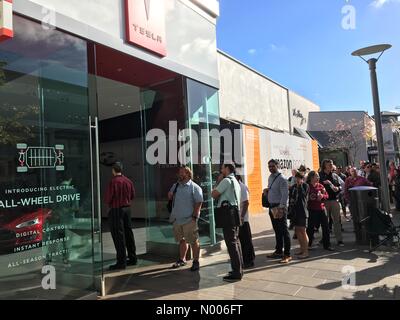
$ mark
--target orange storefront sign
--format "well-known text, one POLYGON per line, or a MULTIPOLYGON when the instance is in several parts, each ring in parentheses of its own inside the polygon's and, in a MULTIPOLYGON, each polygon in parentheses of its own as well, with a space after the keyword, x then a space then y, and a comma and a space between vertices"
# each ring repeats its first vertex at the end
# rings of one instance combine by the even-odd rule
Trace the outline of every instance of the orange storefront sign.
POLYGON ((319 171, 320 164, 319 153, 319 149, 317 141, 313 140, 312 141, 312 152, 313 166, 313 170, 317 171, 318 169, 319 171))
POLYGON ((247 179, 247 184, 249 191, 250 195, 249 200, 250 203, 249 210, 250 213, 259 213, 263 211, 261 200, 262 186, 261 160, 260 153, 260 133, 259 129, 249 126, 244 126, 244 136, 246 155, 247 179))

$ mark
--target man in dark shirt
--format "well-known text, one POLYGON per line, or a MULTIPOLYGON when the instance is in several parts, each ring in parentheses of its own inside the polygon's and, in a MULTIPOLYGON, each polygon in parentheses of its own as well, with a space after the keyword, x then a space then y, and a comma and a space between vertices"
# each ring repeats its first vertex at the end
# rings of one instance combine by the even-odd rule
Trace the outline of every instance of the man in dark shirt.
POLYGON ((109 214, 109 220, 111 233, 117 254, 117 264, 110 266, 110 270, 125 269, 127 265, 136 265, 137 263, 135 240, 132 229, 130 209, 131 203, 135 196, 135 191, 132 181, 122 175, 122 164, 118 162, 113 165, 112 170, 113 177, 108 186, 105 198, 105 200, 110 209, 109 214), (129 260, 127 260, 126 249, 128 253, 129 260))
POLYGON ((339 195, 341 191, 341 185, 343 185, 343 181, 337 174, 333 172, 333 160, 323 160, 320 173, 320 178, 321 184, 323 184, 329 196, 325 203, 325 205, 328 215, 328 217, 332 217, 334 233, 339 246, 344 246, 343 242, 341 222, 340 207, 338 200, 339 195))

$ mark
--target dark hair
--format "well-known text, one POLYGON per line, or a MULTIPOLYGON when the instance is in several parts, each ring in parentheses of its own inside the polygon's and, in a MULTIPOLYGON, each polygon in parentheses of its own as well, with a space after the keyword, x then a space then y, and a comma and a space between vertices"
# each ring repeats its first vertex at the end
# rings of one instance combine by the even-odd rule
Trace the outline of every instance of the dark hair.
POLYGON ((117 173, 122 173, 123 167, 122 163, 120 162, 116 162, 112 165, 112 169, 117 173))
POLYGON ((306 168, 304 165, 301 165, 298 170, 298 171, 302 172, 306 172, 307 169, 306 168))
POLYGON ((223 165, 224 167, 229 169, 231 173, 235 173, 235 165, 232 163, 224 163, 223 165))
POLYGON ((304 179, 304 173, 303 173, 300 171, 296 171, 295 178, 299 178, 304 179))
POLYGON ((309 172, 309 173, 307 177, 307 183, 310 184, 311 184, 312 177, 313 179, 318 173, 316 171, 313 171, 309 172))
POLYGON ((272 164, 271 163, 277 166, 279 165, 279 162, 277 160, 273 159, 271 159, 268 163, 268 164, 272 164))
POLYGON ((322 162, 320 170, 321 172, 325 170, 326 166, 326 164, 330 163, 333 164, 333 161, 330 159, 324 159, 322 162))

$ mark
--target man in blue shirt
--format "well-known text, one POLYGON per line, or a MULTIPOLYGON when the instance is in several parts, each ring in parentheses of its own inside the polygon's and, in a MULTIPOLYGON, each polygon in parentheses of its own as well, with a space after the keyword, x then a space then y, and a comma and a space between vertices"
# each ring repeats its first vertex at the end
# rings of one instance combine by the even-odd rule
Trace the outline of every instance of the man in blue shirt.
POLYGON ((198 221, 203 201, 203 195, 201 187, 192 181, 192 173, 189 167, 183 167, 179 169, 178 178, 178 182, 172 186, 168 194, 169 200, 172 200, 172 210, 170 220, 173 224, 174 235, 176 240, 179 244, 180 250, 180 259, 171 267, 178 268, 186 265, 186 256, 189 244, 191 245, 193 254, 193 263, 190 271, 195 271, 199 270, 199 258, 200 250, 198 226, 198 221))

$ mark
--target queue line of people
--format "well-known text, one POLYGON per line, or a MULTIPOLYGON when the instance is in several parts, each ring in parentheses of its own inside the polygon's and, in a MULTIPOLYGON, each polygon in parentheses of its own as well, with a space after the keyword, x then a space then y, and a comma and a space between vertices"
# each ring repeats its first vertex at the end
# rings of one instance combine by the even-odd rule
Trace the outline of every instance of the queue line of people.
MULTIPOLYGON (((292 176, 288 179, 279 171, 279 162, 273 159, 267 163, 270 174, 267 188, 263 190, 263 206, 268 208, 275 236, 276 243, 274 253, 267 255, 268 259, 280 259, 280 263, 289 263, 292 259, 288 218, 290 220, 300 247, 299 251, 295 253, 298 259, 307 259, 313 246, 315 232, 322 228, 322 243, 324 250, 333 251, 331 244, 331 233, 333 230, 338 246, 344 246, 342 231, 341 207, 346 219, 346 207, 351 204, 349 189, 356 186, 380 186, 379 175, 379 167, 375 164, 364 163, 360 170, 350 167, 344 168, 335 166, 332 160, 327 159, 322 162, 319 172, 309 170, 302 166, 297 170, 292 170, 292 176)), ((254 267, 255 255, 248 213, 249 201, 249 191, 240 176, 236 175, 235 165, 229 163, 221 165, 221 173, 211 194, 216 204, 215 214, 222 214, 224 205, 229 207, 228 212, 238 214, 237 222, 229 223, 222 227, 225 241, 230 258, 232 271, 224 277, 224 281, 232 282, 242 280, 244 269, 254 267)), ((178 268, 185 266, 189 244, 193 253, 192 271, 199 271, 200 248, 198 223, 203 202, 202 188, 193 181, 191 169, 187 167, 180 167, 178 173, 178 180, 171 188, 168 194, 168 198, 171 204, 170 213, 170 221, 173 225, 175 239, 179 246, 179 258, 171 267, 178 268)), ((137 265, 135 241, 130 222, 129 207, 135 195, 133 183, 122 174, 122 165, 117 163, 112 167, 113 177, 107 190, 106 200, 110 208, 110 227, 117 253, 117 263, 109 268, 112 270, 124 269, 128 265, 137 265)), ((394 179, 399 185, 398 193, 400 196, 400 170, 396 170, 394 179)))

